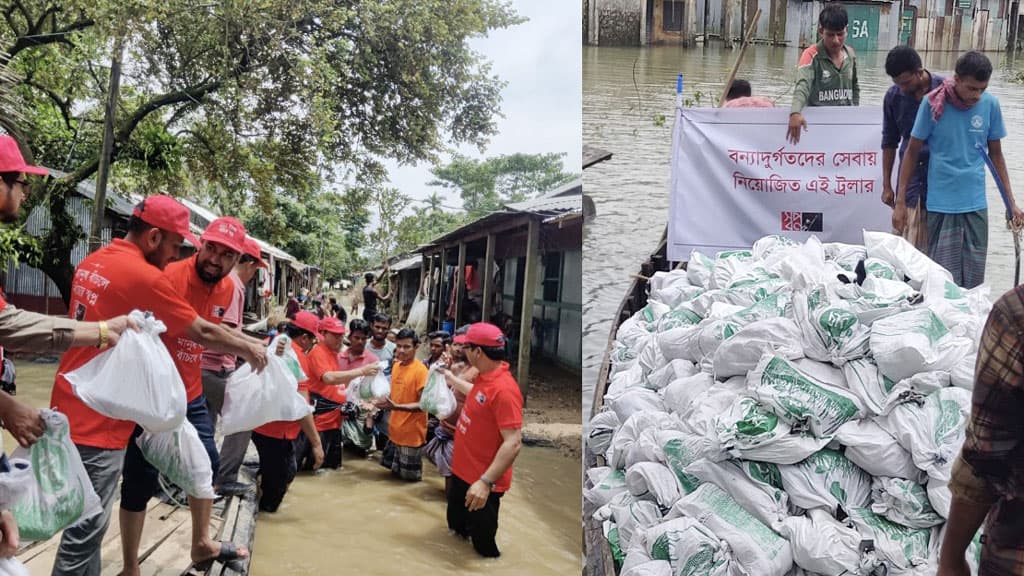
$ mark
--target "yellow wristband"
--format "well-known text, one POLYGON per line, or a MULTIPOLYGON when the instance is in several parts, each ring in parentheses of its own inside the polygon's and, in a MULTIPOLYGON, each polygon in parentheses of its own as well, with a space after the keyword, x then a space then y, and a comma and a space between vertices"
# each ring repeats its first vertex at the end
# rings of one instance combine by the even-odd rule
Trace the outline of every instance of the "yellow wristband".
POLYGON ((99 332, 99 342, 96 348, 103 349, 109 346, 109 331, 108 326, 106 322, 102 320, 98 322, 99 332))

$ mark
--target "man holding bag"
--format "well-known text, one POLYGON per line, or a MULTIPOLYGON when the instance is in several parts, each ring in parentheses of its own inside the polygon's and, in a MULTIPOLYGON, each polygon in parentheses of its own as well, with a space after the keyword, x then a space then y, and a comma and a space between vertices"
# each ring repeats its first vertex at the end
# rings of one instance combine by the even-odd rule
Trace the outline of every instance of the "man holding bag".
MULTIPOLYGON (((219 326, 232 300, 235 285, 228 275, 234 268, 244 250, 246 231, 241 222, 232 217, 220 217, 209 224, 201 239, 198 252, 188 259, 170 263, 165 270, 165 275, 175 289, 203 319, 219 326)), ((143 455, 137 443, 130 441, 125 457, 120 506, 120 520, 124 573, 129 576, 139 573, 139 550, 148 502, 159 489, 159 472, 143 455)), ((186 418, 195 428, 209 457, 214 477, 218 474, 219 458, 215 443, 213 425, 203 391, 201 367, 204 345, 185 334, 172 334, 168 331, 161 336, 185 385, 187 405, 186 418)), ((189 494, 189 506, 193 519, 193 547, 208 553, 193 559, 197 566, 208 565, 211 559, 228 562, 248 557, 247 550, 237 548, 232 542, 214 542, 209 535, 209 524, 214 500, 189 494)), ((223 332, 262 348, 262 342, 220 327, 223 332)), ((142 435, 142 428, 137 425, 134 436, 142 435)))
MULTIPOLYGON (((341 321, 332 317, 327 317, 319 322, 319 329, 322 339, 308 354, 309 372, 309 395, 314 407, 314 420, 324 453, 323 467, 337 470, 342 464, 342 418, 341 407, 346 401, 346 391, 343 385, 358 377, 375 376, 380 370, 377 364, 365 365, 355 369, 343 370, 340 364, 340 356, 345 328, 341 321)), ((307 448, 300 457, 300 468, 311 469, 314 463, 311 451, 307 448)))
MULTIPOLYGON (((252 438, 259 454, 259 475, 261 492, 259 506, 261 512, 276 512, 296 474, 295 444, 301 430, 310 444, 314 460, 313 469, 319 468, 324 459, 324 453, 311 413, 296 422, 279 421, 270 422, 253 430, 252 438)), ((306 353, 315 345, 319 319, 312 312, 300 311, 288 325, 286 332, 305 378, 298 382, 298 391, 308 402, 309 376, 311 370, 306 353)))
MULTIPOLYGON (((231 303, 224 315, 222 324, 235 331, 240 333, 245 300, 245 287, 255 276, 258 270, 268 266, 261 258, 260 247, 252 237, 246 237, 243 246, 244 251, 229 277, 233 283, 233 292, 231 303)), ((202 379, 203 391, 209 410, 213 427, 216 428, 218 416, 223 408, 226 384, 236 367, 236 357, 231 354, 204 349, 202 360, 202 379)), ((243 493, 249 486, 237 481, 237 475, 250 441, 250 431, 243 431, 224 436, 220 450, 220 465, 214 476, 214 483, 218 494, 227 495, 243 493)))
POLYGON ((474 323, 467 332, 465 352, 469 362, 479 373, 471 384, 454 377, 449 377, 449 382, 467 397, 456 427, 452 463, 453 480, 447 503, 448 528, 462 536, 471 538, 474 549, 483 557, 501 556, 495 542, 500 498, 510 488, 513 464, 522 446, 522 394, 505 361, 505 336, 498 327, 487 323, 474 323))
MULTIPOLYGON (((128 223, 128 235, 88 255, 77 268, 73 278, 69 315, 80 320, 118 316, 136 309, 148 310, 167 327, 168 337, 185 336, 203 346, 228 351, 243 357, 260 371, 266 366, 266 351, 261 343, 234 334, 201 317, 176 289, 162 270, 178 255, 184 238, 199 246, 189 229, 189 210, 172 197, 149 196, 136 206, 128 223)), ((99 348, 77 348, 62 356, 51 397, 51 407, 68 416, 73 440, 104 508, 104 512, 68 528, 63 533, 53 570, 54 575, 99 575, 101 570, 100 545, 108 525, 115 491, 123 468, 126 450, 135 428, 134 422, 108 418, 91 409, 75 395, 69 381, 62 375, 84 365, 102 352, 99 348)), ((193 542, 191 556, 197 562, 222 554, 221 545, 208 539, 193 542)), ((131 384, 127 382, 110 382, 111 386, 131 384)))
MULTIPOLYGON (((115 345, 123 331, 135 325, 123 314, 105 321, 87 322, 50 316, 22 310, 8 304, 0 294, 0 341, 8 352, 63 352, 72 347, 96 347, 100 349, 115 345)), ((0 136, 0 222, 12 222, 17 219, 21 203, 30 191, 27 175, 48 176, 48 169, 29 165, 25 162, 16 141, 11 136, 0 136)), ((0 392, 0 421, 22 447, 28 448, 45 433, 45 425, 41 411, 18 401, 5 392, 0 392)), ((14 556, 19 544, 18 529, 15 520, 9 511, 0 512, 0 559, 14 556)))

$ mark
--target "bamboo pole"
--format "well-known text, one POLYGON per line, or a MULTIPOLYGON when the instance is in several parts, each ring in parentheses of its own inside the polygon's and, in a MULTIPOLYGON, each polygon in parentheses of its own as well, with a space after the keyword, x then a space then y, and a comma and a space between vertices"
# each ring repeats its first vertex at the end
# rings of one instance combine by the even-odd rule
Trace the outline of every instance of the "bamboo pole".
POLYGON ((744 56, 750 41, 758 23, 762 12, 760 8, 758 8, 745 33, 742 46, 723 89, 718 107, 722 107, 726 101, 726 98, 730 87, 737 73, 740 64, 744 56))

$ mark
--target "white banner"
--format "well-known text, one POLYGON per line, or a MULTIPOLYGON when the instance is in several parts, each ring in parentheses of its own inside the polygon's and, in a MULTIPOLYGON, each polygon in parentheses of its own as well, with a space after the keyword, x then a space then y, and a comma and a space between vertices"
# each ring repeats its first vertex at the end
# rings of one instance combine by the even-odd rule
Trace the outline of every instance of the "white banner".
POLYGON ((718 251, 750 248, 758 238, 776 233, 802 242, 814 234, 823 242, 863 243, 862 229, 891 231, 891 209, 882 203, 881 132, 882 110, 878 107, 805 108, 804 115, 809 126, 796 146, 786 141, 789 108, 678 109, 674 130, 668 248, 669 260, 688 261, 691 249, 712 256, 718 251))

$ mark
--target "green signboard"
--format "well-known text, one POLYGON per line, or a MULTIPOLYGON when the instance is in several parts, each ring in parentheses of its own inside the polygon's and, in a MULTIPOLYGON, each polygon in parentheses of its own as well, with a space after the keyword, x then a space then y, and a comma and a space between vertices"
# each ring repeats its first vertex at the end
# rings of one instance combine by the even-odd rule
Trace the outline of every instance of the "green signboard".
POLYGON ((900 24, 900 29, 899 44, 910 45, 916 18, 916 10, 904 10, 901 15, 900 24))
POLYGON ((957 7, 961 9, 966 11, 971 10, 973 5, 971 0, 957 0, 957 7))
POLYGON ((878 50, 878 41, 880 9, 878 5, 872 4, 844 4, 848 14, 847 44, 857 52, 878 50))

